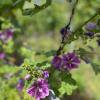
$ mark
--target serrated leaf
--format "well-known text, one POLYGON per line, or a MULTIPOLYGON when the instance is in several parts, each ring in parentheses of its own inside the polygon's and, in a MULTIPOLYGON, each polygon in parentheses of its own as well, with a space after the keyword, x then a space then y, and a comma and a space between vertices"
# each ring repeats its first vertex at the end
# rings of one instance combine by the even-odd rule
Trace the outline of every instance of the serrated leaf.
POLYGON ((73 79, 71 74, 66 72, 60 73, 61 75, 60 76, 62 81, 63 81, 70 84, 75 85, 76 85, 76 81, 73 79))
POLYGON ((60 86, 59 91, 61 96, 65 94, 66 92, 67 95, 71 95, 73 91, 74 90, 78 87, 73 85, 72 85, 68 83, 62 82, 61 84, 61 88, 60 86))

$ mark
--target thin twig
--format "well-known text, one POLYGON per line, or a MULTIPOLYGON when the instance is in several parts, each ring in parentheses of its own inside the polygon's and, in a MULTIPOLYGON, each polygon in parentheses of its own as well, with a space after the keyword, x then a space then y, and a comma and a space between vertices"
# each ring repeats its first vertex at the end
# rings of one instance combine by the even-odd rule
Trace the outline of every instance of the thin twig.
POLYGON ((66 26, 70 26, 71 23, 75 12, 76 6, 78 2, 78 0, 76 0, 75 4, 73 6, 71 14, 68 25, 66 26))
MULTIPOLYGON (((73 6, 72 10, 69 21, 65 28, 68 29, 69 28, 73 18, 75 12, 76 6, 78 2, 78 0, 76 0, 76 1, 73 6)), ((64 47, 66 43, 65 41, 64 41, 66 37, 65 34, 62 38, 60 46, 57 51, 56 54, 56 55, 60 55, 62 50, 63 50, 64 47)))

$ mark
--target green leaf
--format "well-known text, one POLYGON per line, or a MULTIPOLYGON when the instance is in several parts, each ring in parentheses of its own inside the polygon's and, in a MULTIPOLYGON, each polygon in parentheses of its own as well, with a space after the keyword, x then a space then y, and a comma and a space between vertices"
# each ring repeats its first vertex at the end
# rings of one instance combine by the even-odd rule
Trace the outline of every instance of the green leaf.
POLYGON ((65 94, 66 92, 67 95, 71 95, 73 91, 74 90, 78 87, 73 85, 72 85, 68 83, 62 82, 61 84, 61 88, 60 86, 59 91, 61 96, 65 94))
POLYGON ((76 85, 76 81, 72 78, 72 75, 68 72, 62 72, 64 73, 60 73, 61 80, 67 83, 74 85, 76 85))
POLYGON ((23 10, 23 15, 33 15, 41 11, 42 10, 43 10, 49 6, 50 5, 51 5, 52 0, 46 0, 46 3, 40 6, 36 4, 34 4, 35 8, 27 9, 23 10))

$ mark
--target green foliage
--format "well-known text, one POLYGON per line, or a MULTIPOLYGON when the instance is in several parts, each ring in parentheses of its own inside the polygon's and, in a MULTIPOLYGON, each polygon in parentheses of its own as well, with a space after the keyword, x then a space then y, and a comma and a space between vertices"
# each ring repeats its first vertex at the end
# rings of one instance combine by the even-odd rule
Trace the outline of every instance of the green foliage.
POLYGON ((41 5, 34 4, 35 7, 30 9, 27 9, 23 10, 23 14, 26 15, 33 15, 48 7, 50 5, 51 5, 52 0, 46 0, 46 3, 40 6, 41 5))
POLYGON ((74 86, 70 84, 63 82, 61 84, 61 88, 59 88, 60 96, 62 96, 66 93, 68 94, 66 95, 71 95, 73 92, 77 87, 78 86, 74 86))
POLYGON ((71 24, 71 30, 72 32, 70 36, 66 41, 64 49, 64 52, 70 52, 74 50, 81 60, 81 64, 78 69, 69 73, 70 72, 59 71, 53 68, 52 64, 51 66, 51 61, 57 50, 60 43, 60 36, 59 31, 62 27, 66 25, 69 20, 69 17, 74 0, 69 0, 71 1, 67 3, 66 1, 58 0, 52 1, 54 0, 46 0, 46 2, 44 2, 44 0, 41 1, 40 5, 36 4, 33 0, 1 0, 0 3, 0 32, 5 29, 12 28, 14 29, 14 37, 6 43, 2 43, 0 40, 0 50, 4 52, 6 54, 6 58, 3 59, 5 60, 0 60, 0 100, 20 100, 21 96, 16 89, 16 86, 20 78, 24 78, 26 74, 30 74, 32 78, 30 80, 26 81, 25 82, 25 86, 22 92, 24 100, 33 100, 33 98, 29 97, 27 93, 26 94, 26 89, 33 83, 35 79, 36 79, 42 76, 41 75, 42 71, 47 70, 49 71, 50 75, 49 79, 50 87, 55 93, 55 95, 61 98, 65 95, 67 96, 72 94, 76 89, 80 90, 80 92, 85 91, 92 93, 94 100, 100 100, 100 95, 98 94, 100 89, 100 85, 97 83, 100 83, 99 79, 100 67, 100 52, 99 54, 100 49, 97 45, 96 42, 97 38, 96 35, 100 33, 99 24, 99 14, 98 16, 100 0, 90 0, 92 1, 84 0, 79 0, 75 14, 71 24), (88 37, 84 35, 84 32, 86 32, 84 25, 89 22, 89 21, 94 22, 98 25, 97 29, 92 31, 95 33, 94 39, 88 37), (90 74, 91 72, 93 75, 93 71, 91 71, 91 66, 97 76, 94 77, 96 78, 91 79, 90 74), (33 16, 23 16, 25 15, 35 15, 33 16), (94 88, 97 84, 98 88, 94 88))

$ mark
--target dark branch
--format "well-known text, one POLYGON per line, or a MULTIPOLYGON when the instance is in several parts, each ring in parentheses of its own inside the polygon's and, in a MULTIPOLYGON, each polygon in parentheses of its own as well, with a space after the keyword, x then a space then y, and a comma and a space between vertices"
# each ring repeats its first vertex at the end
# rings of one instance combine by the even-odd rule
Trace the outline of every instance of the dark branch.
POLYGON ((71 23, 75 12, 76 6, 78 2, 78 0, 76 0, 75 4, 73 6, 71 14, 68 25, 67 26, 67 27, 70 26, 71 23))
MULTIPOLYGON (((72 10, 69 21, 65 28, 66 28, 66 30, 70 28, 70 25, 71 23, 75 12, 76 6, 78 2, 78 0, 76 0, 76 1, 73 6, 72 10)), ((66 36, 64 35, 63 34, 60 46, 58 49, 56 54, 59 55, 61 54, 61 52, 66 44, 66 40, 65 42, 66 38, 66 36)))

